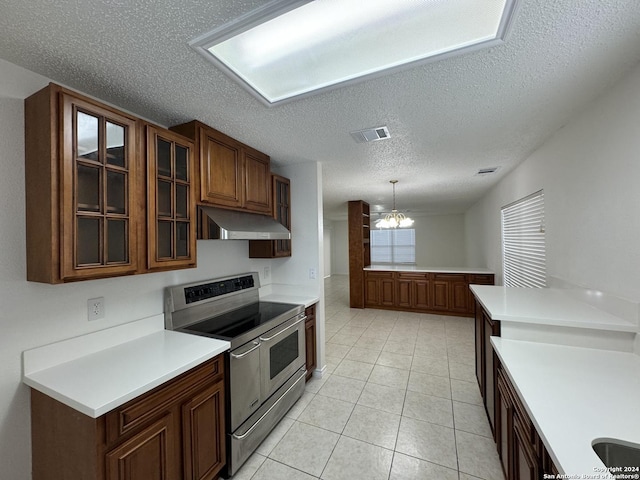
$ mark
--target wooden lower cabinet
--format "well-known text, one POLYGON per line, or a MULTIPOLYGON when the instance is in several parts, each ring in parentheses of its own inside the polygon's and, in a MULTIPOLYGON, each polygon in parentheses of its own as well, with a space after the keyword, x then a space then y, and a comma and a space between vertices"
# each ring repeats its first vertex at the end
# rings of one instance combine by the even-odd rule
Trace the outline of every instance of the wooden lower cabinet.
POLYGON ((396 290, 395 294, 396 306, 408 309, 428 309, 431 304, 431 283, 428 273, 409 273, 401 272, 396 274, 396 290))
POLYGON ((500 322, 493 320, 479 302, 474 299, 475 309, 475 371, 486 412, 492 431, 506 480, 538 480, 545 474, 558 474, 557 470, 546 450, 543 443, 500 362, 491 343, 491 336, 500 336, 500 322))
POLYGON ((395 307, 395 294, 396 286, 393 272, 371 272, 367 271, 365 274, 365 307, 395 307))
POLYGON ((224 436, 220 433, 225 431, 224 416, 224 382, 218 382, 202 390, 199 394, 182 404, 182 426, 184 479, 191 479, 205 480, 215 479, 226 462, 224 436))
POLYGON ((450 285, 448 279, 443 279, 438 275, 436 275, 432 283, 432 289, 433 293, 432 300, 432 308, 435 310, 449 311, 450 307, 450 285))
POLYGON ((432 274, 433 301, 432 305, 434 309, 442 310, 448 313, 458 313, 463 315, 469 313, 468 299, 469 297, 469 283, 465 274, 432 274))
POLYGON ((31 406, 32 416, 32 459, 34 480, 180 480, 215 480, 226 463, 224 416, 224 357, 221 355, 97 418, 91 418, 36 390, 32 390, 31 406))
POLYGON ((484 364, 484 401, 489 420, 490 426, 495 438, 495 391, 496 387, 495 368, 496 358, 490 341, 491 336, 500 336, 500 322, 492 320, 490 316, 483 310, 483 320, 484 326, 483 330, 484 364))
MULTIPOLYGON (((468 285, 494 285, 494 274, 467 274, 468 285)), ((471 289, 467 289, 468 298, 468 302, 467 304, 471 312, 473 312, 476 299, 471 289)))
POLYGON ((492 336, 500 336, 500 322, 493 320, 478 301, 475 301, 475 370, 481 394, 491 429, 496 439, 496 405, 495 401, 496 395, 496 379, 495 372, 496 358, 490 340, 492 336))
POLYGON ((459 273, 448 274, 425 272, 398 272, 379 270, 364 270, 364 307, 375 308, 464 316, 473 316, 474 310, 474 302, 468 286, 473 283, 493 284, 494 275, 470 275, 459 273))
POLYGON ((131 480, 164 479, 176 478, 179 467, 175 453, 173 438, 175 437, 173 414, 168 412, 165 416, 127 441, 110 451, 106 455, 106 472, 105 479, 110 480, 131 480))
POLYGON ((549 456, 522 403, 501 365, 498 362, 496 370, 497 383, 496 394, 496 437, 497 449, 504 472, 506 480, 539 480, 545 474, 557 475, 558 471, 549 456))
POLYGON ((408 278, 399 277, 397 281, 396 288, 396 301, 398 306, 402 308, 412 308, 414 301, 414 283, 412 279, 408 278))
POLYGON ((316 329, 316 305, 314 304, 305 309, 306 320, 305 323, 305 337, 306 359, 306 381, 310 379, 317 364, 316 329))
POLYGON ((475 371, 477 380, 481 394, 484 400, 484 379, 485 375, 484 358, 484 322, 482 312, 482 307, 476 299, 475 302, 475 311, 474 315, 475 323, 474 335, 475 339, 475 371))
POLYGON ((536 480, 540 478, 539 469, 539 461, 531 444, 526 438, 526 434, 519 418, 516 416, 513 426, 513 468, 514 478, 522 480, 536 480))

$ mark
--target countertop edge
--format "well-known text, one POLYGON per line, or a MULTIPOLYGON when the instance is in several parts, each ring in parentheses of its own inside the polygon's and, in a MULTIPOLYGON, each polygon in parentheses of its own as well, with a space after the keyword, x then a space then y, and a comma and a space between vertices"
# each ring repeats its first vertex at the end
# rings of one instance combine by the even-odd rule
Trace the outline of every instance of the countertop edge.
POLYGON ((193 360, 180 366, 174 370, 152 380, 127 394, 112 400, 98 407, 93 408, 57 391, 38 381, 27 377, 23 378, 23 383, 80 412, 92 418, 97 418, 122 405, 140 396, 169 381, 226 351, 228 347, 218 352, 214 350, 210 353, 193 360))
POLYGON ((495 275, 495 272, 486 268, 476 267, 420 267, 384 265, 373 265, 362 268, 365 271, 387 271, 413 273, 435 273, 466 274, 489 275, 495 275))
MULTIPOLYGON (((138 347, 141 341, 153 340, 152 337, 157 336, 157 344, 167 344, 167 334, 189 341, 192 336, 194 341, 198 342, 198 349, 186 353, 181 353, 178 359, 172 359, 175 363, 160 368, 155 372, 144 371, 145 366, 140 367, 142 371, 132 373, 129 379, 136 386, 123 393, 110 393, 107 388, 105 392, 99 399, 85 400, 73 396, 73 392, 78 389, 76 384, 71 389, 58 379, 65 376, 65 370, 74 371, 85 357, 81 357, 64 364, 60 364, 28 374, 23 374, 22 379, 23 383, 92 418, 96 418, 153 389, 171 380, 210 359, 226 351, 230 348, 229 342, 176 332, 162 331, 115 346, 120 349, 129 349, 134 352, 138 347), (139 384, 134 381, 137 377, 141 379, 139 384)), ((108 377, 114 368, 119 369, 122 365, 105 367, 103 374, 108 377)), ((111 347, 95 353, 108 358, 111 347)), ((180 345, 176 347, 184 348, 184 345, 180 345)), ((81 377, 78 381, 83 382, 81 377)))
POLYGON ((262 300, 278 303, 304 304, 305 308, 310 306, 319 302, 320 298, 308 295, 293 295, 276 293, 272 293, 259 298, 262 300))
MULTIPOLYGON (((572 328, 578 328, 592 330, 598 330, 631 333, 637 333, 638 326, 626 320, 599 309, 585 302, 569 297, 566 298, 566 303, 570 308, 572 304, 577 305, 582 309, 587 308, 594 312, 601 317, 601 321, 595 321, 588 322, 557 317, 552 318, 543 316, 532 316, 523 311, 510 314, 496 312, 486 298, 488 289, 508 289, 508 287, 483 285, 470 285, 470 288, 476 299, 488 313, 492 320, 525 324, 545 325, 572 328)), ((563 291, 556 289, 547 289, 551 292, 555 293, 563 291)), ((569 314, 577 317, 581 314, 569 314)))

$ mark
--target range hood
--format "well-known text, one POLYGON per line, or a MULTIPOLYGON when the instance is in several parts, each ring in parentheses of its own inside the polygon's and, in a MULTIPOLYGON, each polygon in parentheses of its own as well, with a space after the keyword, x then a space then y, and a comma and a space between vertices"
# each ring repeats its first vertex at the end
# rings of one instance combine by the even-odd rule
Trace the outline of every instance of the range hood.
POLYGON ((236 240, 285 240, 291 238, 289 230, 271 217, 264 215, 227 210, 218 208, 199 205, 198 207, 210 220, 208 223, 208 236, 204 236, 207 239, 236 240))

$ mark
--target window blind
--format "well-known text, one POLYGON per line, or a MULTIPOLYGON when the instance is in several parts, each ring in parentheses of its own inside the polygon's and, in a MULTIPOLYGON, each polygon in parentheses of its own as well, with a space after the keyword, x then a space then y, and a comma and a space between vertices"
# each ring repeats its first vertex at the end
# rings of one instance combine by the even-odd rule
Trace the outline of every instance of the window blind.
POLYGON ((371 263, 392 263, 415 264, 415 229, 401 228, 403 229, 373 229, 370 233, 371 259, 371 263))
POLYGON ((541 190, 502 208, 503 269, 505 286, 512 287, 546 287, 546 255, 544 217, 544 192, 541 190))

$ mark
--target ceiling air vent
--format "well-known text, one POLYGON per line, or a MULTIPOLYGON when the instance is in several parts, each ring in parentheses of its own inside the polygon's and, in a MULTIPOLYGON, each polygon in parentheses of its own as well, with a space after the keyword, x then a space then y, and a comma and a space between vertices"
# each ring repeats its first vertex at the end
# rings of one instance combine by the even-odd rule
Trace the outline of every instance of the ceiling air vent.
POLYGON ((354 139, 357 143, 362 143, 374 141, 382 140, 390 138, 390 134, 388 129, 386 126, 382 126, 351 132, 349 133, 354 139))
POLYGON ((483 168, 479 169, 476 175, 482 176, 483 175, 488 175, 496 172, 500 167, 489 167, 487 168, 483 168))

